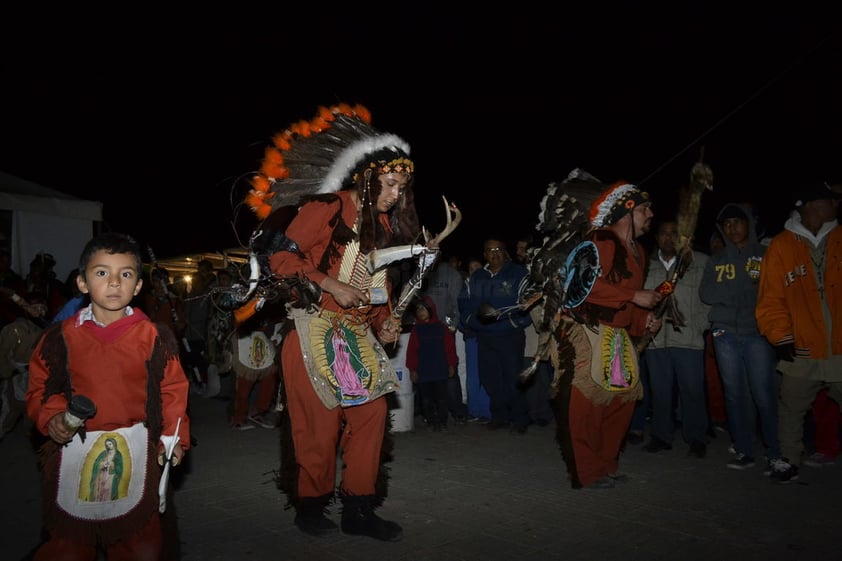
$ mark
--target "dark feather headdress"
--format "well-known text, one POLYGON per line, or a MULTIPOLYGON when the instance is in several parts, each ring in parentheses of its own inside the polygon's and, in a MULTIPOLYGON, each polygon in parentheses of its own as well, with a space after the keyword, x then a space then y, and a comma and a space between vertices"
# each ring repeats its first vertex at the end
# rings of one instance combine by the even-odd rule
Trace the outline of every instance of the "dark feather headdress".
POLYGON ((521 301, 539 300, 532 312, 539 338, 539 345, 533 365, 520 374, 521 379, 526 379, 534 372, 538 361, 549 359, 558 366, 558 343, 563 314, 575 315, 574 309, 585 300, 600 272, 599 256, 595 244, 587 239, 593 227, 590 218, 590 210, 594 201, 605 190, 605 184, 587 172, 578 168, 570 172, 562 183, 550 183, 540 204, 539 221, 536 227, 544 236, 541 248, 534 254, 529 264, 529 286, 521 297, 521 301))
POLYGON ((587 295, 598 272, 598 259, 595 249, 585 241, 592 227, 589 216, 592 203, 605 187, 603 183, 585 171, 577 168, 570 172, 563 182, 550 184, 540 204, 539 222, 536 229, 544 235, 543 243, 530 262, 530 274, 531 284, 543 292, 545 305, 554 308, 572 308, 581 303, 587 295))

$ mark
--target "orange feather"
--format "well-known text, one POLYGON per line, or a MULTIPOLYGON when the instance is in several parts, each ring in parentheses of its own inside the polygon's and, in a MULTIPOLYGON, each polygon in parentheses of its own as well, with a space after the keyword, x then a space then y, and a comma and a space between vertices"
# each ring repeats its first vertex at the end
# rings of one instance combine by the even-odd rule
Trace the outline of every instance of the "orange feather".
POLYGON ((330 108, 323 106, 319 106, 318 111, 319 117, 325 121, 332 122, 335 118, 333 113, 330 108))
POLYGON ((310 124, 311 130, 317 133, 320 133, 332 126, 320 116, 316 116, 310 124))
POLYGON ((282 151, 289 150, 290 146, 290 140, 289 142, 290 135, 289 131, 283 131, 283 132, 275 134, 272 139, 272 142, 275 147, 282 151))
POLYGON ((266 147, 264 158, 261 164, 260 170, 266 177, 274 178, 287 177, 289 172, 285 167, 282 155, 278 150, 273 147, 266 147))
POLYGON ((371 114, 367 107, 362 105, 358 104, 353 108, 358 117, 368 124, 371 124, 371 118, 372 120, 371 114))
POLYGON ((268 192, 270 188, 270 184, 268 179, 263 175, 255 175, 251 180, 251 184, 253 188, 257 191, 264 193, 268 192))

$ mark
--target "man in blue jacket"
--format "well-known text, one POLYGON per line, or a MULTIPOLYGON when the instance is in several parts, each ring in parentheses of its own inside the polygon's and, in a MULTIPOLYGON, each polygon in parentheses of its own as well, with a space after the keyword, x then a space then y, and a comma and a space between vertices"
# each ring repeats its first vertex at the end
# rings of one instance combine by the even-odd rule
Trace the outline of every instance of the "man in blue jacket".
POLYGON ((521 434, 526 433, 529 422, 528 405, 525 392, 519 387, 518 376, 522 370, 525 339, 524 329, 531 324, 530 314, 518 305, 518 293, 522 283, 527 281, 528 271, 524 266, 512 261, 503 242, 495 238, 489 238, 484 243, 484 257, 487 265, 472 274, 460 294, 460 320, 463 326, 476 333, 478 345, 478 365, 480 381, 489 396, 491 419, 487 425, 489 431, 511 426, 512 431, 521 434))

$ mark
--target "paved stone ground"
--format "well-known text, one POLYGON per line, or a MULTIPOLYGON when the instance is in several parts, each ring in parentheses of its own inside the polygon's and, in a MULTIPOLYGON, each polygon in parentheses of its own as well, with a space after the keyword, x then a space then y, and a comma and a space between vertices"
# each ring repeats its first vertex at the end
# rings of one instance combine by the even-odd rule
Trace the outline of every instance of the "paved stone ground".
MULTIPOLYGON (((673 450, 650 455, 638 446, 623 452, 621 468, 632 480, 609 490, 571 490, 554 437, 554 426, 530 428, 526 436, 487 430, 478 423, 451 427, 446 433, 433 433, 422 427, 395 434, 395 458, 391 465, 390 496, 378 513, 404 526, 404 540, 393 544, 339 533, 323 539, 308 537, 293 526, 294 511, 284 509, 285 500, 272 479, 279 464, 278 430, 256 429, 242 432, 228 428, 224 401, 195 397, 191 408, 198 442, 178 479, 176 501, 185 561, 347 561, 379 559, 393 561, 597 560, 602 561, 821 560, 842 559, 839 531, 842 520, 842 479, 839 465, 817 469, 804 467, 799 481, 788 485, 772 485, 763 475, 761 466, 743 472, 726 469, 728 438, 724 433, 711 442, 706 459, 687 458, 687 446, 678 439, 673 450)), ((29 423, 23 422, 0 443, 2 510, 2 559, 21 560, 38 542, 40 525, 38 475, 28 435, 29 423)), ((339 522, 337 506, 331 516, 339 522)))

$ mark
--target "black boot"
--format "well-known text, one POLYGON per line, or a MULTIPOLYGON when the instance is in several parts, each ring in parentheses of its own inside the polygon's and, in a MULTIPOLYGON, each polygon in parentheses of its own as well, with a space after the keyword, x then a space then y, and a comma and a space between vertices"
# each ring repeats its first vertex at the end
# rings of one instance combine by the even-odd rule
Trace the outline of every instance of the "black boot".
POLYGON ((390 542, 399 541, 402 537, 402 528, 395 522, 385 520, 374 514, 374 496, 342 496, 343 507, 341 521, 341 530, 347 534, 368 536, 377 539, 390 542))
POLYGON ((296 508, 297 513, 293 523, 303 532, 315 536, 321 536, 338 530, 336 523, 326 517, 326 509, 333 495, 332 494, 319 497, 304 497, 300 498, 296 508))

